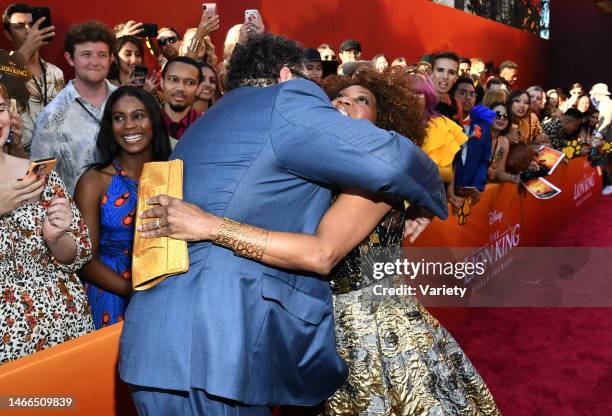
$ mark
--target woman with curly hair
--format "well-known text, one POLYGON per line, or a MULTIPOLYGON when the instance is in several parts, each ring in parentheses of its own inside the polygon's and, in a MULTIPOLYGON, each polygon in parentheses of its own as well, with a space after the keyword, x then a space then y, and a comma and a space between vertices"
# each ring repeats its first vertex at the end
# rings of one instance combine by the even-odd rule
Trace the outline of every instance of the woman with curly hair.
MULTIPOLYGON (((334 296, 337 350, 349 367, 348 381, 325 403, 324 414, 331 415, 455 414, 498 414, 495 404, 483 381, 453 339, 413 296, 373 296, 372 285, 380 281, 374 278, 372 268, 366 266, 375 262, 375 256, 384 253, 386 260, 392 261, 401 257, 405 225, 409 234, 422 229, 425 224, 410 220, 403 201, 384 194, 372 194, 359 189, 344 188, 339 191, 334 203, 323 217, 314 235, 273 231, 237 223, 246 238, 257 237, 267 232, 267 243, 260 261, 273 266, 308 271, 322 275, 329 275, 334 296)), ((392 129, 420 145, 423 141, 425 130, 423 107, 404 76, 394 71, 378 72, 372 69, 359 69, 353 77, 327 77, 323 87, 332 100, 331 104, 343 114, 386 129, 392 129)), ((196 220, 200 229, 212 231, 203 239, 215 242, 222 219, 202 211, 196 220)), ((147 231, 142 236, 151 237, 159 235, 154 231, 147 231)), ((173 219, 165 216, 166 227, 171 228, 173 219)), ((357 166, 354 168, 368 170, 370 166, 357 166)))

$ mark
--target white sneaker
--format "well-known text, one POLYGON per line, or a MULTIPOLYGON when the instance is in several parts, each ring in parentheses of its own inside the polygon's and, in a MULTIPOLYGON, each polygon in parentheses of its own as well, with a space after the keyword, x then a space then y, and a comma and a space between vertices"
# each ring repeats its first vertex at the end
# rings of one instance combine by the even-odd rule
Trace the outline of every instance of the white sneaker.
POLYGON ((609 186, 604 187, 602 191, 602 194, 605 196, 611 195, 612 193, 612 185, 607 185, 609 186))

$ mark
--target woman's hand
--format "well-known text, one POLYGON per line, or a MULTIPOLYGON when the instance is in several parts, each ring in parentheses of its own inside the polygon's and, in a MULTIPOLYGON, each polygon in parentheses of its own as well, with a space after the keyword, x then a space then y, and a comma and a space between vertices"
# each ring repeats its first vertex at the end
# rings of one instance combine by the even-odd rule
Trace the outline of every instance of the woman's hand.
POLYGON ((144 80, 144 85, 143 90, 152 94, 154 94, 157 90, 159 84, 159 80, 154 72, 149 77, 144 80))
POLYGON ((51 245, 55 243, 69 231, 73 216, 73 214, 66 198, 53 197, 47 210, 47 214, 44 220, 42 229, 43 235, 47 243, 51 245))
POLYGON ((13 134, 12 143, 9 145, 16 147, 22 147, 23 126, 21 118, 19 114, 16 110, 11 109, 10 114, 10 128, 13 134))
POLYGON ((44 190, 45 184, 45 176, 38 177, 32 176, 21 179, 10 181, 0 181, 0 215, 3 215, 13 210, 19 206, 40 196, 44 190))
POLYGON ((218 15, 211 16, 203 13, 199 24, 197 28, 197 35, 202 38, 217 30, 220 26, 220 21, 218 15))
POLYGON ((514 125, 513 124, 510 131, 506 136, 511 144, 517 144, 521 142, 520 138, 521 138, 522 133, 519 128, 518 126, 514 125))
POLYGON ((221 218, 202 210, 195 205, 186 202, 182 200, 164 195, 159 195, 148 199, 148 205, 158 205, 140 214, 140 218, 146 219, 150 218, 154 220, 141 225, 138 230, 144 238, 153 238, 165 236, 180 240, 189 241, 201 241, 212 240, 217 236, 218 230, 221 224, 221 218))
POLYGON ((246 45, 246 44, 251 36, 257 35, 261 34, 265 32, 265 27, 263 21, 260 19, 254 19, 249 22, 242 24, 239 34, 239 37, 237 43, 241 45, 246 45))

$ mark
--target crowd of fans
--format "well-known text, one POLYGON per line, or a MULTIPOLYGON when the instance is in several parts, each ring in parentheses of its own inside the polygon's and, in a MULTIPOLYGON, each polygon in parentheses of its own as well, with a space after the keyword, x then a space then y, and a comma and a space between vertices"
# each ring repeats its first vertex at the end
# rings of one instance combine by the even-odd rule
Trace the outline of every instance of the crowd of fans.
MULTIPOLYGON (((2 281, 1 364, 90 331, 101 327, 121 321, 130 294, 131 254, 138 183, 144 162, 167 160, 172 148, 195 121, 215 105, 227 88, 227 74, 233 51, 265 30, 261 18, 237 25, 229 31, 219 61, 209 35, 219 28, 219 16, 204 13, 197 27, 190 28, 182 35, 173 27, 160 27, 156 37, 140 37, 144 25, 130 20, 111 29, 97 20, 75 24, 63 36, 66 60, 74 70, 74 79, 67 82, 60 68, 43 59, 40 52, 52 37, 59 37, 53 26, 41 29, 42 20, 32 21, 32 8, 22 3, 7 7, 2 17, 4 33, 33 76, 27 83, 31 98, 12 109, 8 91, 0 86, 0 225, 0 262, 2 274, 16 277, 14 282, 2 281), (55 158, 58 164, 49 176, 23 178, 29 160, 55 158), (151 47, 157 54, 157 67, 145 68, 143 59, 151 47), (45 302, 36 302, 41 287, 45 287, 45 302), (40 223, 43 207, 48 210, 44 223, 40 223), (47 280, 38 286, 31 282, 47 280)), ((380 72, 410 99, 379 101, 418 106, 402 112, 407 120, 397 120, 401 112, 378 105, 378 125, 385 128, 389 113, 395 118, 391 125, 408 135, 437 164, 451 204, 460 209, 467 198, 476 203, 487 182, 519 182, 526 171, 540 171, 535 151, 541 146, 551 146, 571 157, 585 155, 604 169, 606 195, 612 192, 606 156, 612 134, 612 102, 607 85, 599 83, 588 89, 576 82, 566 95, 562 88, 547 89, 534 85, 525 90, 514 88, 520 73, 517 63, 505 60, 495 72, 480 58, 463 58, 452 52, 436 52, 411 65, 404 57, 393 58, 380 53, 364 61, 361 42, 348 38, 336 50, 327 43, 304 51, 303 67, 290 69, 322 86, 334 99, 340 77, 363 77, 380 72)), ((348 108, 368 99, 361 95, 342 98, 348 108)), ((261 86, 267 80, 248 80, 247 85, 261 86)))

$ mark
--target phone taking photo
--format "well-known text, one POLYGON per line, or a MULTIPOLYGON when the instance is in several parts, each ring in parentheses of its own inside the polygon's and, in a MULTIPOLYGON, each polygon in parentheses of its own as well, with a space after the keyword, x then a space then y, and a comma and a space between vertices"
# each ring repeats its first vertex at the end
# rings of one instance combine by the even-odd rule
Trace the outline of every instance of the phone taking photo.
POLYGON ((261 20, 260 12, 256 9, 248 9, 244 11, 245 17, 245 23, 250 23, 254 21, 255 20, 261 20))
POLYGON ((153 38, 157 36, 158 31, 157 24, 153 23, 143 23, 142 28, 143 26, 143 31, 136 36, 141 37, 146 37, 153 38))
MULTIPOLYGON (((40 23, 39 30, 41 30, 52 26, 52 22, 50 9, 47 7, 32 7, 32 21, 35 22, 39 20, 42 17, 46 18, 40 23)), ((46 38, 46 42, 50 42, 53 38, 46 38)))
POLYGON ((55 158, 49 158, 47 159, 43 159, 39 160, 31 161, 25 176, 29 177, 37 175, 40 176, 48 176, 51 172, 55 166, 57 162, 55 158))
POLYGON ((202 6, 204 14, 211 17, 216 15, 217 13, 217 4, 215 3, 203 3, 202 6))
POLYGON ((137 65, 135 68, 131 78, 137 81, 136 86, 143 86, 146 78, 147 78, 148 74, 148 67, 140 65, 137 65))
POLYGON ((147 66, 137 65, 132 75, 132 78, 146 78, 148 75, 148 68, 147 66))

